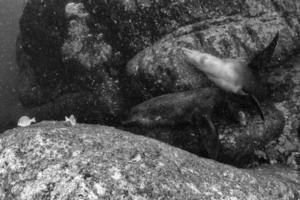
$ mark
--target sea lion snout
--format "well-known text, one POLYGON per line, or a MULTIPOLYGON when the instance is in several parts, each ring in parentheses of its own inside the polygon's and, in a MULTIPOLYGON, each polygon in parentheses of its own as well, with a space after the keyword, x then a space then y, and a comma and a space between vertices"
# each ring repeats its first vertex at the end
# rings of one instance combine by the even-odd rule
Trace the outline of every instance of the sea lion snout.
POLYGON ((193 65, 194 66, 196 66, 200 64, 201 63, 201 59, 202 57, 200 52, 195 50, 188 49, 188 48, 183 47, 181 48, 183 53, 185 57, 186 62, 193 65))

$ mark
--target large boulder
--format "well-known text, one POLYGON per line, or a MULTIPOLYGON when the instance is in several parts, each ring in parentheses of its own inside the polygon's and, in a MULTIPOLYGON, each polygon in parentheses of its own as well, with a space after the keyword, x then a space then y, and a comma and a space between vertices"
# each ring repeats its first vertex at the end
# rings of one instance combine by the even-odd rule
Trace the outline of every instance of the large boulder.
MULTIPOLYGON (((187 17, 183 14, 177 18, 186 20, 186 23, 176 23, 175 18, 173 23, 178 25, 177 29, 168 28, 170 33, 166 35, 152 45, 137 54, 127 65, 127 72, 131 77, 132 81, 138 86, 137 90, 144 91, 141 95, 145 98, 159 95, 163 93, 185 90, 189 88, 205 87, 209 84, 207 78, 201 73, 197 73, 197 70, 189 66, 181 52, 181 47, 186 46, 192 48, 224 58, 237 58, 248 62, 258 53, 269 44, 277 32, 280 34, 274 57, 273 63, 283 59, 292 54, 294 50, 299 49, 300 20, 296 13, 295 8, 299 7, 300 2, 296 1, 287 3, 283 1, 234 1, 218 3, 213 1, 207 2, 195 3, 193 9, 187 5, 192 2, 185 1, 175 5, 185 10, 189 10, 187 17), (234 6, 229 8, 226 6, 234 6)), ((171 13, 175 6, 170 4, 168 8, 171 13)))
POLYGON ((268 200, 279 199, 298 199, 300 195, 300 178, 298 172, 284 168, 272 166, 259 169, 247 170, 239 169, 210 160, 198 157, 189 153, 157 141, 105 126, 79 124, 72 126, 66 122, 59 122, 47 121, 25 128, 11 129, 0 136, 0 199, 26 200, 69 199, 77 200, 82 199, 187 199, 238 199, 242 200, 253 199, 263 199, 268 200))

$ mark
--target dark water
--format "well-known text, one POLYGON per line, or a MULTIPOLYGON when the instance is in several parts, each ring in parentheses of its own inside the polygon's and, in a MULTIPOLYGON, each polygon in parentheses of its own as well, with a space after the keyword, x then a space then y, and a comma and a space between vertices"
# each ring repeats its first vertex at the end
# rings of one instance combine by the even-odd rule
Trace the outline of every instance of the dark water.
POLYGON ((15 88, 15 84, 17 80, 17 68, 15 58, 15 43, 17 35, 19 31, 19 26, 18 22, 22 12, 25 2, 25 0, 0 0, 0 42, 1 46, 0 51, 0 131, 6 120, 16 113, 20 111, 22 108, 18 100, 15 88))

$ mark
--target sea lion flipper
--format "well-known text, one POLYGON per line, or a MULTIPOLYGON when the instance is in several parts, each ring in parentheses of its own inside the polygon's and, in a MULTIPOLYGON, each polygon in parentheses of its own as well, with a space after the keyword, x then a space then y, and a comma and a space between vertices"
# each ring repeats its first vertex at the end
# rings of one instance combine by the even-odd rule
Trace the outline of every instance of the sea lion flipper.
POLYGON ((205 148, 210 158, 214 159, 215 160, 218 158, 220 145, 219 142, 218 136, 215 125, 213 123, 210 117, 204 117, 209 128, 209 132, 206 134, 204 138, 205 140, 204 142, 205 148))
POLYGON ((263 112, 259 102, 255 96, 251 94, 250 95, 251 99, 254 101, 257 108, 263 121, 265 121, 264 113, 263 112))
POLYGON ((257 98, 251 93, 249 91, 243 90, 251 99, 255 105, 260 115, 262 120, 265 121, 264 113, 263 112, 260 104, 257 98))
POLYGON ((201 145, 204 145, 205 150, 206 150, 209 157, 215 160, 218 158, 220 145, 219 146, 219 141, 216 129, 209 115, 204 115, 197 113, 199 112, 194 112, 192 113, 193 123, 197 132, 198 132, 201 145), (199 128, 199 127, 203 127, 203 124, 200 123, 203 122, 204 120, 206 124, 208 129, 209 130, 205 131, 204 130, 199 128))
POLYGON ((252 60, 249 62, 248 67, 253 70, 253 72, 257 74, 261 69, 261 67, 266 66, 270 61, 273 55, 275 48, 277 45, 279 36, 279 32, 277 32, 275 36, 268 46, 254 56, 252 60))
POLYGON ((217 134, 216 133, 216 129, 211 119, 209 118, 211 117, 204 117, 206 121, 211 132, 212 137, 213 136, 216 136, 217 134))

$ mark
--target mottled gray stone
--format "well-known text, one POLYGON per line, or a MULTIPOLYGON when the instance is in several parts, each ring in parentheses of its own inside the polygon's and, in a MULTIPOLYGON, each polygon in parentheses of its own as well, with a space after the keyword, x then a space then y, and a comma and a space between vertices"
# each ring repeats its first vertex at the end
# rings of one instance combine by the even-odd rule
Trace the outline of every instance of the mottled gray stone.
POLYGON ((0 142, 0 199, 29 200, 40 200, 53 199, 57 200, 70 199, 76 200, 83 199, 89 200, 98 199, 199 199, 207 200, 220 199, 237 199, 242 200, 257 199, 261 200, 286 199, 298 199, 300 194, 299 173, 280 167, 273 170, 263 169, 245 170, 239 169, 210 160, 204 159, 157 141, 105 126, 78 124, 74 126, 64 122, 44 122, 25 128, 19 128, 10 130, 1 135, 0 142))
POLYGON ((298 133, 300 126, 300 55, 297 55, 296 57, 285 64, 277 67, 272 68, 271 75, 267 81, 272 85, 272 89, 274 93, 272 98, 275 103, 276 108, 282 112, 285 118, 285 125, 283 129, 283 133, 279 139, 273 142, 268 146, 267 150, 269 158, 273 162, 286 162, 290 165, 299 170, 300 168, 300 161, 299 157, 300 149, 300 134, 298 133))

